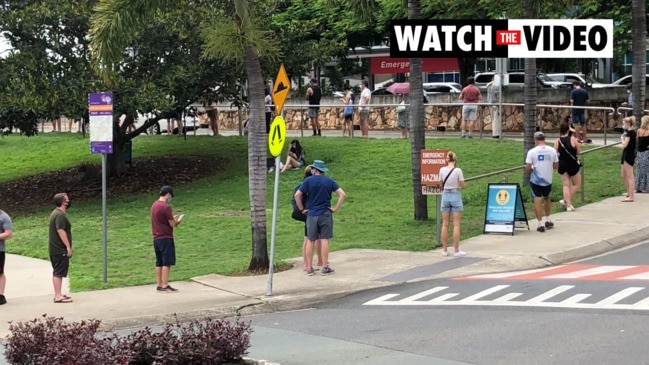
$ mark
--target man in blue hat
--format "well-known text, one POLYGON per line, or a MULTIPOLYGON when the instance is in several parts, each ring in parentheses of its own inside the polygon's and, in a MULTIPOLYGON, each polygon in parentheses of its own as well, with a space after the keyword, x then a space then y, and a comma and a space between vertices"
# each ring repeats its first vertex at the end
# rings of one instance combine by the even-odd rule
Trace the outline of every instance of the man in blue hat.
POLYGON ((307 216, 306 224, 308 244, 305 251, 307 264, 307 275, 311 276, 314 275, 313 262, 313 248, 316 240, 320 240, 321 244, 323 267, 321 271, 322 274, 329 274, 334 272, 334 269, 330 268, 328 260, 329 248, 329 241, 333 236, 333 218, 332 214, 338 211, 344 202, 346 195, 342 188, 332 179, 324 174, 328 169, 323 161, 319 160, 314 160, 312 167, 312 176, 304 180, 294 195, 297 207, 301 212, 307 216), (334 191, 338 196, 338 200, 334 208, 331 208, 331 196, 334 191), (302 206, 302 197, 305 193, 307 198, 306 207, 302 206))

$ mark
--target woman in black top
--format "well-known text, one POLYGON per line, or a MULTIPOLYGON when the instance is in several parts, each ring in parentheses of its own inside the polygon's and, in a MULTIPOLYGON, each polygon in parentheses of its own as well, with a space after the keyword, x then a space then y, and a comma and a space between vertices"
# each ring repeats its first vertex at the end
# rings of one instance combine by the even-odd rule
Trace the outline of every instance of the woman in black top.
POLYGON ((570 126, 566 121, 560 124, 560 136, 555 142, 554 147, 559 156, 559 163, 558 172, 561 177, 563 188, 563 199, 559 201, 561 205, 565 206, 567 211, 576 211, 571 202, 571 198, 579 189, 581 183, 580 164, 577 157, 581 154, 580 145, 577 139, 570 130, 570 126), (572 181, 572 186, 569 185, 572 181))
POLYGON ((649 191, 649 116, 643 116, 641 119, 641 125, 637 132, 638 140, 637 158, 636 179, 635 183, 636 192, 644 192, 649 191))
POLYGON ((633 166, 635 162, 636 152, 636 144, 635 117, 631 116, 632 117, 623 118, 623 126, 624 132, 621 138, 623 151, 622 150, 621 163, 621 176, 627 190, 627 195, 623 202, 634 202, 635 182, 633 166))

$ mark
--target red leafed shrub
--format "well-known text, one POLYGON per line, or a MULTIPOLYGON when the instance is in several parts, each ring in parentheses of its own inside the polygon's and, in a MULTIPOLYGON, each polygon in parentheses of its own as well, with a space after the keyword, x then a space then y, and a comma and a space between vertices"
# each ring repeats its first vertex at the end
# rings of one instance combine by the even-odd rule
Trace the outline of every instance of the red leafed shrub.
POLYGON ((182 323, 178 322, 166 324, 161 330, 155 331, 148 327, 134 332, 127 336, 120 337, 116 335, 102 336, 97 333, 100 324, 100 320, 89 320, 67 324, 62 318, 47 317, 23 323, 10 323, 10 334, 7 338, 5 357, 10 364, 19 365, 63 364, 68 365, 191 365, 245 364, 242 359, 250 345, 250 335, 252 331, 249 323, 221 319, 217 320, 209 318, 182 323))

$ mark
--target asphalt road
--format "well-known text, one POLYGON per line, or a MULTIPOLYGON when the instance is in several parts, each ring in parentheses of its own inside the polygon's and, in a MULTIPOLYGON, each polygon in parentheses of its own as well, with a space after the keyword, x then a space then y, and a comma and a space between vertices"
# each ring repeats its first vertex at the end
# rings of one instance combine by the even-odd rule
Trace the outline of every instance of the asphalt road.
POLYGON ((643 266, 649 256, 649 245, 645 244, 574 264, 528 272, 446 280, 435 280, 404 284, 361 293, 308 310, 251 317, 255 332, 252 339, 251 356, 278 362, 284 365, 312 363, 343 364, 509 364, 649 364, 646 352, 646 329, 649 325, 649 266, 643 266))

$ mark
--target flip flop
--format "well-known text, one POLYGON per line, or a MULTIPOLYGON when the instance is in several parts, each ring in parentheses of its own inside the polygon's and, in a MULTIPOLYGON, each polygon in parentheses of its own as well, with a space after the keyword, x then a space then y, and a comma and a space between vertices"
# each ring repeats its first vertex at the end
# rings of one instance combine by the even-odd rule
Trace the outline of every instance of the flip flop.
POLYGON ((634 202, 634 200, 632 199, 625 198, 627 199, 623 199, 622 202, 634 202))
POLYGON ((64 297, 58 300, 54 300, 54 303, 71 303, 73 302, 72 299, 64 297))

